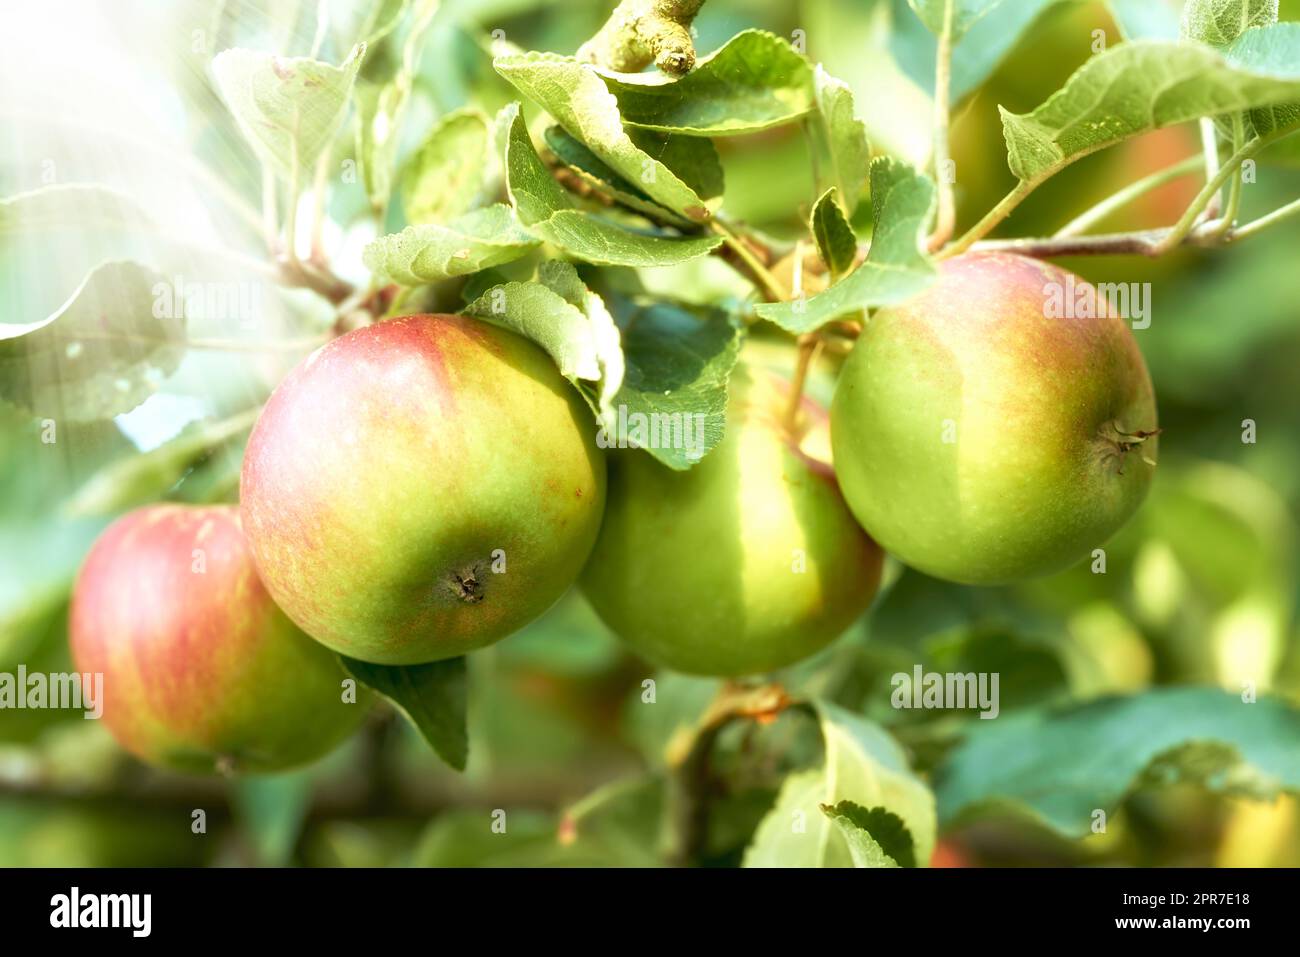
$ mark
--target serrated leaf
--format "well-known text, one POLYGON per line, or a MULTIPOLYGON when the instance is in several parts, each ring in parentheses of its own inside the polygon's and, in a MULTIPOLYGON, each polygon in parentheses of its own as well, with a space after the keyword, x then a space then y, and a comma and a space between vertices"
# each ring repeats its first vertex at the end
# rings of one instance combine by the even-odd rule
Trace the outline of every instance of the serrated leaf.
MULTIPOLYGON (((717 205, 724 191, 724 175, 719 155, 711 140, 665 133, 654 130, 632 128, 627 135, 637 148, 674 173, 711 208, 717 205)), ((638 182, 645 182, 650 170, 646 168, 638 182)))
POLYGON ((491 173, 491 137, 487 118, 476 109, 456 110, 441 118, 406 166, 401 179, 402 201, 407 221, 412 224, 443 223, 470 210, 477 202, 491 173))
POLYGON ((71 228, 84 229, 128 229, 138 226, 148 218, 133 199, 109 187, 91 183, 69 183, 52 185, 0 199, 0 236, 23 235, 36 231, 71 228))
POLYGON ((842 801, 835 805, 821 805, 822 812, 839 826, 848 846, 854 866, 870 868, 915 867, 915 862, 912 838, 901 818, 884 808, 865 808, 851 801, 842 801))
POLYGON ((537 343, 554 359, 562 375, 574 382, 580 379, 595 381, 600 378, 600 367, 589 322, 578 307, 553 290, 538 282, 508 282, 491 288, 464 308, 464 313, 512 330, 537 343))
MULTIPOLYGON (((1222 51, 1229 62, 1250 70, 1263 71, 1294 68, 1296 56, 1300 56, 1300 24, 1289 23, 1249 30, 1222 51)), ((1264 136, 1293 127, 1300 123, 1300 102, 1289 102, 1251 110, 1246 117, 1246 133, 1264 136)), ((1293 139, 1289 148, 1294 152, 1296 148, 1293 139)))
POLYGON ((1071 76, 1067 83, 1034 111, 1020 115, 1001 110, 1011 172, 1024 182, 1039 182, 1075 160, 1130 137, 1162 127, 1199 118, 1284 104, 1300 99, 1300 24, 1280 24, 1248 31, 1223 53, 1196 44, 1161 41, 1138 41, 1121 44, 1093 57, 1071 76))
POLYGON ((358 45, 340 67, 305 57, 283 58, 267 53, 238 48, 223 51, 211 62, 217 85, 244 136, 260 160, 286 175, 313 165, 343 122, 351 93, 365 50, 364 45, 358 45))
POLYGON ((954 42, 958 40, 980 20, 994 11, 1003 4, 1005 0, 909 0, 910 4, 926 27, 937 36, 943 32, 947 7, 952 6, 952 19, 951 32, 954 42))
POLYGON ((378 692, 394 704, 421 734, 443 761, 455 770, 464 771, 468 757, 468 736, 466 718, 468 699, 465 657, 460 657, 411 666, 382 666, 339 656, 343 666, 356 680, 378 692))
POLYGON ((756 305, 757 314, 796 334, 807 333, 846 313, 901 302, 922 291, 935 277, 935 268, 921 248, 935 202, 935 184, 908 164, 890 157, 880 157, 873 161, 870 172, 874 227, 867 259, 841 280, 809 299, 756 305))
POLYGON ((870 149, 865 126, 855 115, 853 94, 847 85, 827 73, 819 64, 814 74, 814 87, 819 121, 837 184, 849 215, 856 209, 870 165, 870 149))
POLYGON ((745 30, 699 61, 693 71, 677 79, 661 73, 629 74, 599 71, 618 103, 625 124, 696 137, 728 136, 754 132, 796 120, 813 107, 811 69, 807 60, 784 39, 762 30, 745 30))
POLYGON ((1253 27, 1267 26, 1276 23, 1278 18, 1278 0, 1187 0, 1183 10, 1180 25, 1180 37, 1215 46, 1225 46, 1232 43, 1246 30, 1253 27))
POLYGON ((721 243, 721 237, 671 237, 633 230, 573 207, 570 197, 551 175, 536 153, 516 103, 504 109, 498 119, 498 126, 504 128, 505 163, 508 191, 517 214, 525 229, 579 259, 601 265, 652 266, 674 265, 707 254, 721 243))
MULTIPOLYGON (((824 741, 825 756, 821 768, 789 775, 771 812, 764 818, 744 856, 745 867, 853 867, 853 857, 842 829, 819 809, 848 800, 864 807, 881 808, 898 817, 910 835, 912 860, 927 863, 932 853, 936 830, 934 799, 926 785, 909 770, 901 748, 877 725, 825 701, 813 703, 824 741)), ((896 845, 895 853, 904 855, 896 845)))
POLYGON ((576 173, 583 182, 622 205, 651 219, 686 227, 691 225, 688 220, 654 202, 644 191, 624 178, 561 127, 557 125, 548 127, 543 134, 547 145, 559 160, 576 173))
POLYGON ((738 357, 742 339, 740 327, 721 309, 691 309, 660 300, 621 311, 618 316, 624 371, 621 385, 610 403, 616 418, 602 418, 607 441, 627 433, 627 423, 637 416, 698 416, 702 425, 691 448, 651 447, 645 450, 668 467, 682 471, 695 465, 721 442, 725 432, 727 384, 738 357))
POLYGON ((823 194, 814 206, 810 220, 810 229, 822 258, 834 278, 851 269, 857 252, 856 236, 837 200, 837 190, 833 186, 823 194))
POLYGON ((538 245, 538 241, 520 228, 510 208, 501 203, 467 213, 444 225, 428 224, 410 226, 396 234, 378 238, 364 247, 363 260, 367 267, 401 285, 416 286, 471 273, 520 258, 538 245))
POLYGON ((541 346, 555 361, 562 375, 577 385, 581 379, 599 384, 594 391, 580 390, 589 401, 599 421, 608 414, 614 396, 622 385, 624 374, 624 361, 618 328, 600 297, 587 288, 571 263, 549 260, 541 265, 537 282, 508 282, 488 289, 461 311, 520 334, 541 346))
POLYGON ((116 416, 139 405, 178 367, 184 351, 184 316, 158 308, 157 287, 171 287, 162 275, 136 262, 108 262, 95 269, 57 312, 43 320, 25 324, 0 325, 0 397, 38 414, 82 423, 116 416))
POLYGON ((494 60, 496 70, 526 96, 550 113, 556 121, 622 176, 639 184, 655 201, 692 221, 706 221, 710 214, 702 198, 668 166, 638 148, 623 127, 617 101, 593 67, 570 58, 547 54, 530 53, 519 56, 500 57, 494 60))
POLYGON ((1089 834, 1094 810, 1113 811, 1133 788, 1156 780, 1189 779, 1218 791, 1264 798, 1300 791, 1300 711, 1279 699, 1262 698, 1252 704, 1216 688, 1170 687, 1127 697, 1114 697, 1054 708, 1035 709, 977 724, 967 741, 953 751, 936 775, 940 819, 947 823, 992 805, 1011 805, 1022 809, 1063 834, 1079 837, 1089 834))

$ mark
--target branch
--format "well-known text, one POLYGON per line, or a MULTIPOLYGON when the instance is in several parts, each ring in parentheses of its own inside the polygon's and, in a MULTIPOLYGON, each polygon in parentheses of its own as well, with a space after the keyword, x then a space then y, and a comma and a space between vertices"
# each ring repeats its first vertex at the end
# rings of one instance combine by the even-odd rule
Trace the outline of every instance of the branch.
POLYGON ((1202 168, 1205 161, 1201 155, 1194 155, 1178 163, 1149 175, 1127 186, 1101 201, 1068 223, 1055 234, 1056 239, 1081 235, 1115 211, 1143 195, 1173 180, 1202 168))
POLYGON ((1176 248, 1190 246, 1202 248, 1224 246, 1250 237, 1276 223, 1300 215, 1299 199, 1251 222, 1235 228, 1224 219, 1210 219, 1179 238, 1173 228, 1076 237, 1070 236, 980 241, 971 248, 976 251, 1008 251, 1035 258, 1049 258, 1086 255, 1115 255, 1136 254, 1156 258, 1176 248))
POLYGON ((577 59, 615 71, 631 73, 639 72, 652 62, 664 73, 679 76, 688 73, 695 65, 696 56, 690 32, 691 24, 705 0, 622 0, 601 29, 577 51, 577 59))

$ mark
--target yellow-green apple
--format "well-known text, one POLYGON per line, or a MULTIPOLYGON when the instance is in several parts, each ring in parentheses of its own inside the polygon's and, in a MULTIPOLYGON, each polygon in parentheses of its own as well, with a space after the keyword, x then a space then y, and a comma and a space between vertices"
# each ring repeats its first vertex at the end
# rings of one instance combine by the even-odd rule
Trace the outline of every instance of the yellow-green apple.
POLYGON ((369 662, 399 666, 451 657, 496 642, 545 612, 575 580, 595 540, 605 501, 605 467, 591 414, 540 347, 511 332, 472 318, 414 314, 355 330, 323 346, 290 373, 271 396, 249 439, 241 479, 241 505, 245 529, 263 580, 280 607, 309 634, 335 651, 369 662))
POLYGON ((1006 253, 977 253, 944 261, 937 282, 904 305, 880 310, 870 320, 842 370, 831 411, 834 460, 844 493, 857 519, 888 552, 925 573, 963 583, 1003 583, 1060 570, 1099 547, 1139 507, 1152 479, 1156 457, 1156 406, 1151 381, 1129 325, 1085 281, 1049 263, 1006 253))
POLYGON ((583 591, 603 621, 645 658, 673 669, 694 674, 732 676, 764 672, 789 665, 816 652, 838 637, 867 608, 879 585, 882 555, 878 547, 856 524, 841 495, 830 465, 827 413, 805 398, 795 429, 786 427, 791 385, 765 369, 741 363, 732 374, 725 438, 690 471, 674 471, 639 449, 611 458, 609 501, 601 534, 582 578, 583 591))
POLYGON ((70 619, 70 647, 77 672, 103 676, 103 720, 114 737, 128 750, 149 763, 179 770, 257 772, 277 770, 315 760, 336 746, 357 727, 371 698, 350 682, 335 656, 297 629, 275 605, 259 580, 234 506, 201 507, 160 505, 139 508, 114 522, 92 546, 75 584, 70 619))

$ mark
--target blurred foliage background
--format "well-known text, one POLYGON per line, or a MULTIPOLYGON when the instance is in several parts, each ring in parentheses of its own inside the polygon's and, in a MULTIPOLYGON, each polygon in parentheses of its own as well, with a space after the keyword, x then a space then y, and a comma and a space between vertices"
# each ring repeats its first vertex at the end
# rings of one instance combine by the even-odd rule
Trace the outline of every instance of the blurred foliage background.
MULTIPOLYGON (((1300 512, 1300 271, 1294 264, 1300 221, 1292 221, 1241 246, 1212 252, 1184 250, 1161 260, 1087 258, 1063 263, 1096 282, 1152 282, 1152 326, 1136 333, 1155 380, 1163 429, 1159 475, 1145 508, 1108 546, 1105 575, 1085 566, 1021 586, 986 590, 941 583, 895 566, 869 615, 825 653, 780 677, 793 691, 814 691, 890 728, 922 771, 931 767, 970 716, 902 713, 889 707, 889 675, 913 667, 1001 672, 1003 713, 1043 703, 1176 684, 1213 684, 1238 693, 1244 684, 1300 701, 1296 520, 1300 512), (1256 423, 1256 442, 1243 442, 1243 421, 1256 423)), ((316 766, 287 776, 230 781, 172 776, 138 765, 78 711, 0 712, 0 865, 267 864, 339 865, 652 864, 659 862, 664 753, 713 696, 715 682, 660 673, 629 657, 574 594, 521 634, 471 657, 471 763, 463 776, 445 769, 400 718, 381 708, 351 743, 316 766), (207 812, 207 834, 191 833, 193 810, 207 812), (507 811, 507 834, 489 829, 495 809, 507 811), (657 678, 654 704, 643 703, 643 680, 657 678)), ((36 187, 52 162, 59 180, 101 179, 163 207, 160 218, 196 242, 257 245, 203 199, 189 172, 162 178, 187 154, 254 198, 258 172, 211 92, 190 42, 195 30, 216 31, 216 47, 310 41, 310 32, 271 3, 114 5, 114 38, 99 55, 56 88, 35 81, 23 99, 1 96, 0 196, 36 187), (95 83, 103 96, 127 95, 146 126, 93 122, 95 83)), ((39 442, 40 422, 7 407, 0 409, 0 670, 67 670, 66 611, 69 583, 92 538, 116 514, 158 494, 148 475, 103 500, 92 480, 183 431, 258 403, 302 353, 192 351, 148 402, 112 423, 63 427, 55 445, 39 442)), ((934 863, 963 865, 1053 864, 1300 865, 1300 806, 1288 797, 1258 803, 1182 783, 1131 793, 1106 834, 1071 842, 1020 816, 995 814, 945 830, 934 863)), ((928 52, 897 32, 903 0, 708 0, 697 22, 697 48, 707 52, 748 26, 804 38, 809 56, 851 85, 876 147, 924 159, 929 120, 923 103, 928 52)), ((470 103, 492 111, 516 96, 492 71, 486 37, 495 29, 520 47, 570 53, 601 24, 611 5, 591 0, 451 0, 442 4, 421 59, 410 133, 415 141, 438 115, 470 103)), ((953 119, 960 224, 969 225, 1011 187, 996 109, 1031 110, 1091 54, 1096 30, 1119 40, 1105 4, 1078 1, 1048 8, 953 119)), ((767 725, 728 729, 718 741, 717 786, 704 861, 734 865, 786 772, 819 747, 813 726, 795 713, 767 725)), ((806 140, 797 126, 721 142, 730 214, 778 237, 797 234, 815 197, 806 140)), ((1195 128, 1180 126, 1082 160, 1035 193, 1000 234, 1046 235, 1113 190, 1200 148, 1195 128)), ((100 255, 89 240, 43 247, 0 237, 0 293, 7 321, 29 321, 68 293, 64 273, 100 255)), ((164 497, 187 502, 235 498, 240 447, 234 439, 191 461, 164 497)), ((711 259, 643 273, 646 286, 715 302, 747 292, 723 265, 711 259)), ((1132 229, 1172 223, 1197 187, 1187 178, 1156 191, 1106 225, 1132 229)), ((1265 158, 1245 197, 1247 219, 1300 195, 1300 170, 1265 158)), ((331 194, 332 242, 354 253, 365 240, 350 229, 366 207, 360 185, 331 194)), ((301 331, 328 321, 308 294, 286 294, 267 306, 278 329, 301 331)), ((367 58, 366 72, 398 55, 396 35, 367 58)), ((772 335, 764 359, 788 364, 787 342, 772 335)), ((827 400, 835 369, 827 364, 810 387, 827 400)), ((1281 18, 1300 18, 1300 2, 1289 0, 1281 18)))

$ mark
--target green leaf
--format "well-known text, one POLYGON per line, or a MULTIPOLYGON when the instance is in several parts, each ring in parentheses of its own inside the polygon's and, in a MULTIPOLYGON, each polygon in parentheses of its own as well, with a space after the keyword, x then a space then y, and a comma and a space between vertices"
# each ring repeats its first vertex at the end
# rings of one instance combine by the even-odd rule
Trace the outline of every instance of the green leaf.
POLYGON ((677 238, 634 230, 573 207, 571 198, 555 180, 535 152, 517 103, 502 110, 497 122, 504 130, 508 192, 520 221, 529 232, 579 259, 601 265, 660 266, 677 264, 709 253, 722 242, 718 236, 677 238))
POLYGON ((43 416, 86 422, 118 415, 137 407, 178 367, 184 350, 184 317, 159 308, 158 287, 171 287, 162 275, 139 264, 125 261, 106 263, 95 269, 57 312, 41 321, 18 325, 0 325, 0 397, 43 416))
POLYGON ((691 227, 690 221, 656 203, 641 189, 624 178, 561 127, 549 126, 544 133, 546 144, 559 160, 576 173, 583 182, 595 190, 608 196, 618 203, 653 220, 666 222, 679 227, 691 227))
POLYGON ((311 802, 312 784, 309 772, 298 771, 283 774, 242 777, 232 783, 232 802, 236 816, 252 839, 258 862, 261 866, 282 867, 290 862, 311 802))
POLYGON ((272 54, 237 48, 223 51, 214 58, 212 65, 218 88, 246 139, 262 162, 287 175, 313 166, 344 120, 351 92, 366 48, 359 44, 340 67, 309 58, 281 58, 272 54))
POLYGON ((1180 37, 1179 15, 1173 0, 1108 0, 1111 12, 1124 38, 1128 40, 1151 39, 1176 40, 1180 37))
POLYGON ((654 130, 633 128, 628 131, 628 136, 635 146, 669 169, 710 206, 716 206, 724 191, 724 178, 722 165, 715 146, 708 139, 675 135, 654 130))
POLYGON ((744 858, 745 867, 845 867, 855 865, 850 845, 841 827, 819 809, 848 800, 861 806, 885 811, 897 817, 911 840, 904 843, 901 835, 877 824, 876 841, 898 861, 910 859, 924 863, 931 859, 936 831, 934 798, 924 783, 909 770, 902 749, 877 725, 825 701, 813 702, 824 740, 825 754, 821 768, 792 774, 786 779, 776 803, 757 830, 744 858))
POLYGON ((339 656, 343 666, 356 680, 378 692, 393 703, 420 733, 444 762, 455 770, 464 771, 468 757, 468 739, 466 715, 468 701, 465 657, 460 657, 411 666, 383 666, 339 656))
POLYGON ((1183 10, 1180 26, 1180 37, 1215 46, 1225 46, 1232 43, 1249 28, 1267 26, 1276 23, 1278 18, 1278 0, 1187 0, 1183 10))
POLYGON ((400 58, 382 79, 369 78, 357 84, 357 99, 355 147, 365 189, 374 210, 386 210, 392 188, 393 169, 404 119, 410 101, 423 42, 439 6, 439 0, 415 0, 413 14, 402 47, 400 58))
POLYGON ((898 816, 883 808, 865 808, 851 801, 842 801, 835 805, 822 805, 820 810, 838 825, 846 840, 855 867, 880 868, 915 866, 913 840, 905 825, 898 816))
POLYGON ((616 418, 602 417, 606 439, 612 441, 625 432, 627 423, 636 421, 633 416, 679 416, 699 416, 698 443, 691 448, 652 447, 645 450, 668 467, 678 470, 689 469, 717 446, 724 436, 728 379, 738 357, 742 339, 741 329, 731 316, 720 309, 693 309, 657 299, 619 312, 618 319, 625 370, 620 387, 610 403, 616 418))
POLYGON ((952 18, 951 35, 955 43, 981 19, 993 12, 1003 4, 1004 0, 909 0, 910 4, 927 28, 937 36, 943 32, 947 8, 952 6, 952 18))
MULTIPOLYGON (((1246 31, 1235 41, 1222 51, 1229 62, 1250 70, 1264 72, 1294 70, 1295 58, 1300 55, 1300 24, 1286 23, 1246 31)), ((1247 134, 1267 135, 1293 127, 1300 122, 1300 103, 1289 102, 1251 110, 1247 117, 1247 134)), ((1288 148, 1293 154, 1297 148, 1293 138, 1288 148)))
POLYGON ((911 166, 889 157, 879 157, 872 163, 870 172, 874 227, 868 258, 846 277, 815 296, 786 303, 765 303, 754 307, 757 314, 796 334, 807 333, 846 313, 901 302, 919 293, 934 280, 935 270, 922 248, 935 200, 935 184, 911 166))
POLYGON ((850 217, 856 209, 870 165, 870 149, 865 126, 855 115, 853 94, 847 85, 831 76, 819 65, 815 70, 814 87, 819 119, 837 185, 850 217))
POLYGON ((1150 130, 1203 117, 1286 104, 1300 98, 1300 24, 1278 24, 1260 38, 1261 28, 1247 32, 1223 54, 1196 44, 1159 41, 1138 41, 1121 44, 1093 57, 1071 76, 1065 85, 1031 113, 1020 115, 1001 110, 1011 172, 1024 182, 1039 182, 1083 156, 1150 130))
POLYGON ((856 237, 844 213, 837 201, 836 188, 832 187, 824 193, 814 206, 810 221, 810 228, 820 254, 834 278, 851 269, 857 252, 856 237))
POLYGON ((661 73, 627 74, 599 71, 617 101, 625 123, 664 132, 699 137, 727 136, 755 132, 798 119, 813 107, 811 68, 806 59, 785 40, 762 30, 746 30, 733 37, 722 47, 698 61, 694 71, 675 79, 661 73))
POLYGON ((601 422, 610 412, 614 396, 621 387, 624 376, 624 361, 619 330, 600 297, 587 288, 570 263, 549 260, 540 266, 538 282, 509 282, 492 287, 465 308, 463 312, 512 330, 539 344, 555 361, 561 373, 576 385, 581 379, 599 383, 595 391, 581 390, 601 422))
POLYGON ((1094 810, 1113 811, 1133 788, 1163 781, 1189 778, 1217 791, 1269 799, 1281 792, 1300 793, 1300 711, 1278 699, 1262 698, 1253 704, 1215 688, 1173 687, 1156 689, 1130 697, 1112 697, 1061 707, 1021 712, 977 725, 967 741, 951 754, 936 776, 941 821, 950 822, 990 805, 1009 805, 1021 808, 1059 832, 1078 837, 1089 833, 1094 810))
POLYGON ((215 448, 248 431, 261 410, 257 408, 220 421, 199 423, 188 427, 177 437, 145 453, 117 459, 94 474, 65 504, 65 514, 74 518, 111 514, 159 499, 215 448))
POLYGON ((130 229, 138 227, 147 217, 133 199, 111 188, 93 183, 79 184, 57 184, 22 193, 0 200, 0 237, 11 238, 37 231, 60 230, 72 227, 79 229, 130 229))
POLYGON ((336 44, 344 49, 349 49, 355 44, 364 43, 372 47, 394 30, 405 14, 410 0, 328 0, 330 29, 336 44))
POLYGON ((554 359, 562 375, 574 382, 580 379, 595 381, 600 378, 600 364, 589 320, 578 307, 542 283, 534 282, 509 282, 492 287, 461 311, 465 313, 514 331, 537 343, 554 359))
POLYGON ((410 226, 396 234, 378 238, 367 245, 363 253, 363 261, 367 267, 401 285, 416 286, 471 273, 520 258, 538 245, 538 241, 521 229, 509 207, 502 204, 495 205, 467 213, 444 225, 426 224, 410 226))
POLYGON ((623 127, 617 101, 594 68, 570 58, 549 54, 530 53, 496 58, 493 67, 523 94, 545 109, 562 126, 623 177, 638 184, 655 201, 692 221, 705 221, 711 215, 702 198, 666 164, 638 148, 623 127))
POLYGON ((456 110, 441 118, 406 167, 401 179, 402 201, 407 221, 412 224, 441 223, 460 215, 474 207, 482 194, 491 172, 491 136, 487 118, 476 109, 456 110))
MULTIPOLYGON (((1047 9, 1071 0, 1015 0, 996 4, 972 23, 955 41, 951 54, 950 105, 957 104, 985 83, 1047 9)), ((935 36, 918 18, 909 14, 896 23, 890 47, 908 75, 933 98, 937 47, 935 36)), ((906 6, 906 0, 894 0, 895 8, 906 6)), ((1147 5, 1153 0, 1139 0, 1147 5)))

